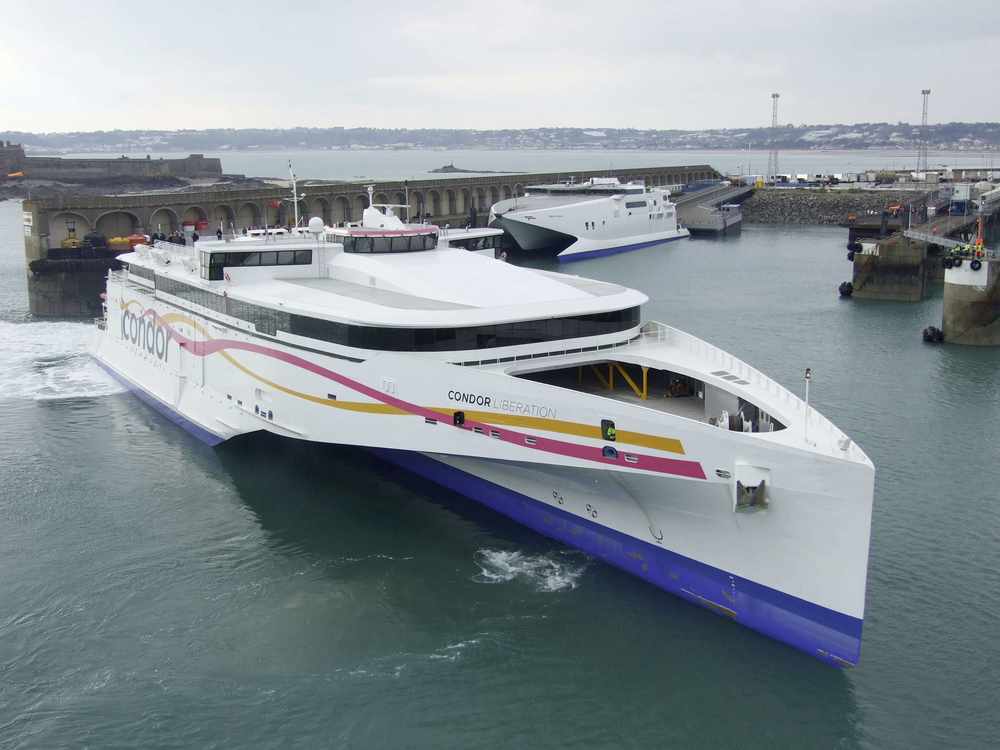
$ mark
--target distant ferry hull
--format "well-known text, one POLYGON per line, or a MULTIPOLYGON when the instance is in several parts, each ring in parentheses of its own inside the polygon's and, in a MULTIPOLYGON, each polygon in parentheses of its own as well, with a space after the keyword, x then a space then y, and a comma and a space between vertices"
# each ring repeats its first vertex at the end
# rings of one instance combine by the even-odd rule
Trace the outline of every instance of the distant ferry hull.
POLYGON ((634 185, 616 185, 582 185, 579 192, 572 192, 574 185, 529 187, 529 195, 497 202, 490 210, 497 222, 517 243, 521 249, 530 252, 552 251, 561 262, 587 259, 645 248, 691 235, 689 230, 678 225, 675 205, 669 201, 669 193, 661 189, 647 189, 634 185))
POLYGON ((498 218, 499 225, 514 239, 522 250, 534 252, 549 250, 558 252, 556 257, 559 262, 569 262, 605 256, 642 249, 672 241, 689 237, 691 233, 685 228, 678 228, 670 230, 616 238, 576 237, 548 228, 520 220, 514 217, 502 216, 498 218))

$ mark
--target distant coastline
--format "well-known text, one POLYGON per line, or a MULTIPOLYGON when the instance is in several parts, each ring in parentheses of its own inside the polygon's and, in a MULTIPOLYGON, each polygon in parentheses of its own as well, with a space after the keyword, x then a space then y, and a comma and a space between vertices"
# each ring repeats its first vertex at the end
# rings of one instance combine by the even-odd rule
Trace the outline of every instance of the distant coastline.
MULTIPOLYGON (((0 132, 0 139, 20 143, 33 154, 100 153, 118 154, 153 153, 206 153, 293 150, 529 150, 699 151, 778 148, 784 150, 915 150, 922 139, 919 125, 899 122, 822 125, 781 125, 775 128, 764 127, 693 130, 663 129, 571 128, 535 128, 512 130, 330 128, 162 130, 129 130, 61 133, 0 132)), ((1000 123, 942 123, 927 126, 926 137, 930 150, 1000 153, 1000 123)))

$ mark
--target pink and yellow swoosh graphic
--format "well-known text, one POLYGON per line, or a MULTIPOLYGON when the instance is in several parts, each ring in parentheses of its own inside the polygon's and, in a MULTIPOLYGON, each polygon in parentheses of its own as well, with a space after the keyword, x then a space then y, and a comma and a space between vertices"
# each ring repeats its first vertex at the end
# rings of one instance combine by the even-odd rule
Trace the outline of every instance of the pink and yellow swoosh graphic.
MULTIPOLYGON (((527 449, 579 459, 604 465, 621 464, 635 469, 696 479, 706 479, 701 463, 695 461, 628 452, 627 464, 624 458, 625 451, 619 451, 616 458, 604 457, 602 447, 584 445, 509 429, 503 426, 532 427, 536 429, 597 439, 601 438, 600 427, 560 420, 477 411, 466 411, 463 425, 454 425, 451 418, 456 409, 423 406, 394 397, 292 353, 246 341, 211 338, 205 328, 192 319, 179 313, 159 314, 149 307, 141 313, 167 329, 173 338, 190 354, 203 357, 218 354, 251 378, 287 395, 334 408, 387 415, 410 415, 436 420, 441 424, 483 435, 527 449), (314 395, 296 390, 259 375, 234 357, 232 351, 245 351, 271 358, 313 373, 371 399, 375 402, 347 402, 314 395), (178 332, 172 324, 189 325, 205 337, 203 341, 191 339, 178 332)), ((679 440, 618 429, 617 442, 683 454, 683 447, 679 440)), ((134 305, 143 308, 136 300, 121 303, 122 310, 134 305)))

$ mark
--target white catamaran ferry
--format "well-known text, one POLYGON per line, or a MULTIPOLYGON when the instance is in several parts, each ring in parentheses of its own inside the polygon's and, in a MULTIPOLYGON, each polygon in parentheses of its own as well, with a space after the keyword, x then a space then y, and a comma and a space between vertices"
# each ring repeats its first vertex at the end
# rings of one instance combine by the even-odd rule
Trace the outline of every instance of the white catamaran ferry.
POLYGON ((874 471, 864 452, 835 426, 786 389, 737 358, 673 327, 640 319, 645 294, 615 284, 519 267, 443 244, 438 227, 409 224, 370 206, 361 225, 332 230, 313 218, 308 235, 264 236, 257 241, 199 241, 193 248, 156 242, 119 257, 124 267, 108 274, 105 318, 100 319, 93 353, 102 365, 148 403, 210 444, 262 429, 291 439, 364 446, 386 459, 697 604, 838 666, 854 665, 860 656, 874 471))
POLYGON ((566 262, 635 250, 690 236, 689 230, 678 225, 675 205, 669 199, 669 190, 656 188, 647 189, 642 182, 621 183, 617 178, 593 178, 581 183, 572 182, 527 186, 526 195, 500 201, 492 206, 490 218, 511 235, 522 250, 558 252, 557 261, 566 262))

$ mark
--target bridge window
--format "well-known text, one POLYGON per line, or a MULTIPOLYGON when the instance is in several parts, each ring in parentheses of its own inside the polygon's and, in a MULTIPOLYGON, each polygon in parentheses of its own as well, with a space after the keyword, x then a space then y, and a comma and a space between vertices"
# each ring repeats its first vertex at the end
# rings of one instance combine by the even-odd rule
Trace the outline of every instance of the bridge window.
POLYGON ((294 314, 290 316, 288 332, 300 336, 358 348, 387 351, 461 351, 522 345, 620 332, 639 325, 639 307, 634 307, 613 312, 506 324, 456 328, 414 329, 351 325, 294 314))
POLYGON ((643 208, 647 206, 646 201, 631 201, 626 203, 626 208, 643 208))
POLYGON ((310 265, 312 261, 312 250, 291 250, 256 252, 201 253, 201 278, 213 281, 223 280, 224 276, 224 268, 229 267, 290 265, 310 265))
POLYGON ((391 253, 420 251, 434 249, 437 245, 438 238, 437 234, 421 234, 417 235, 382 237, 358 236, 348 236, 338 237, 337 240, 342 242, 345 253, 391 253))

